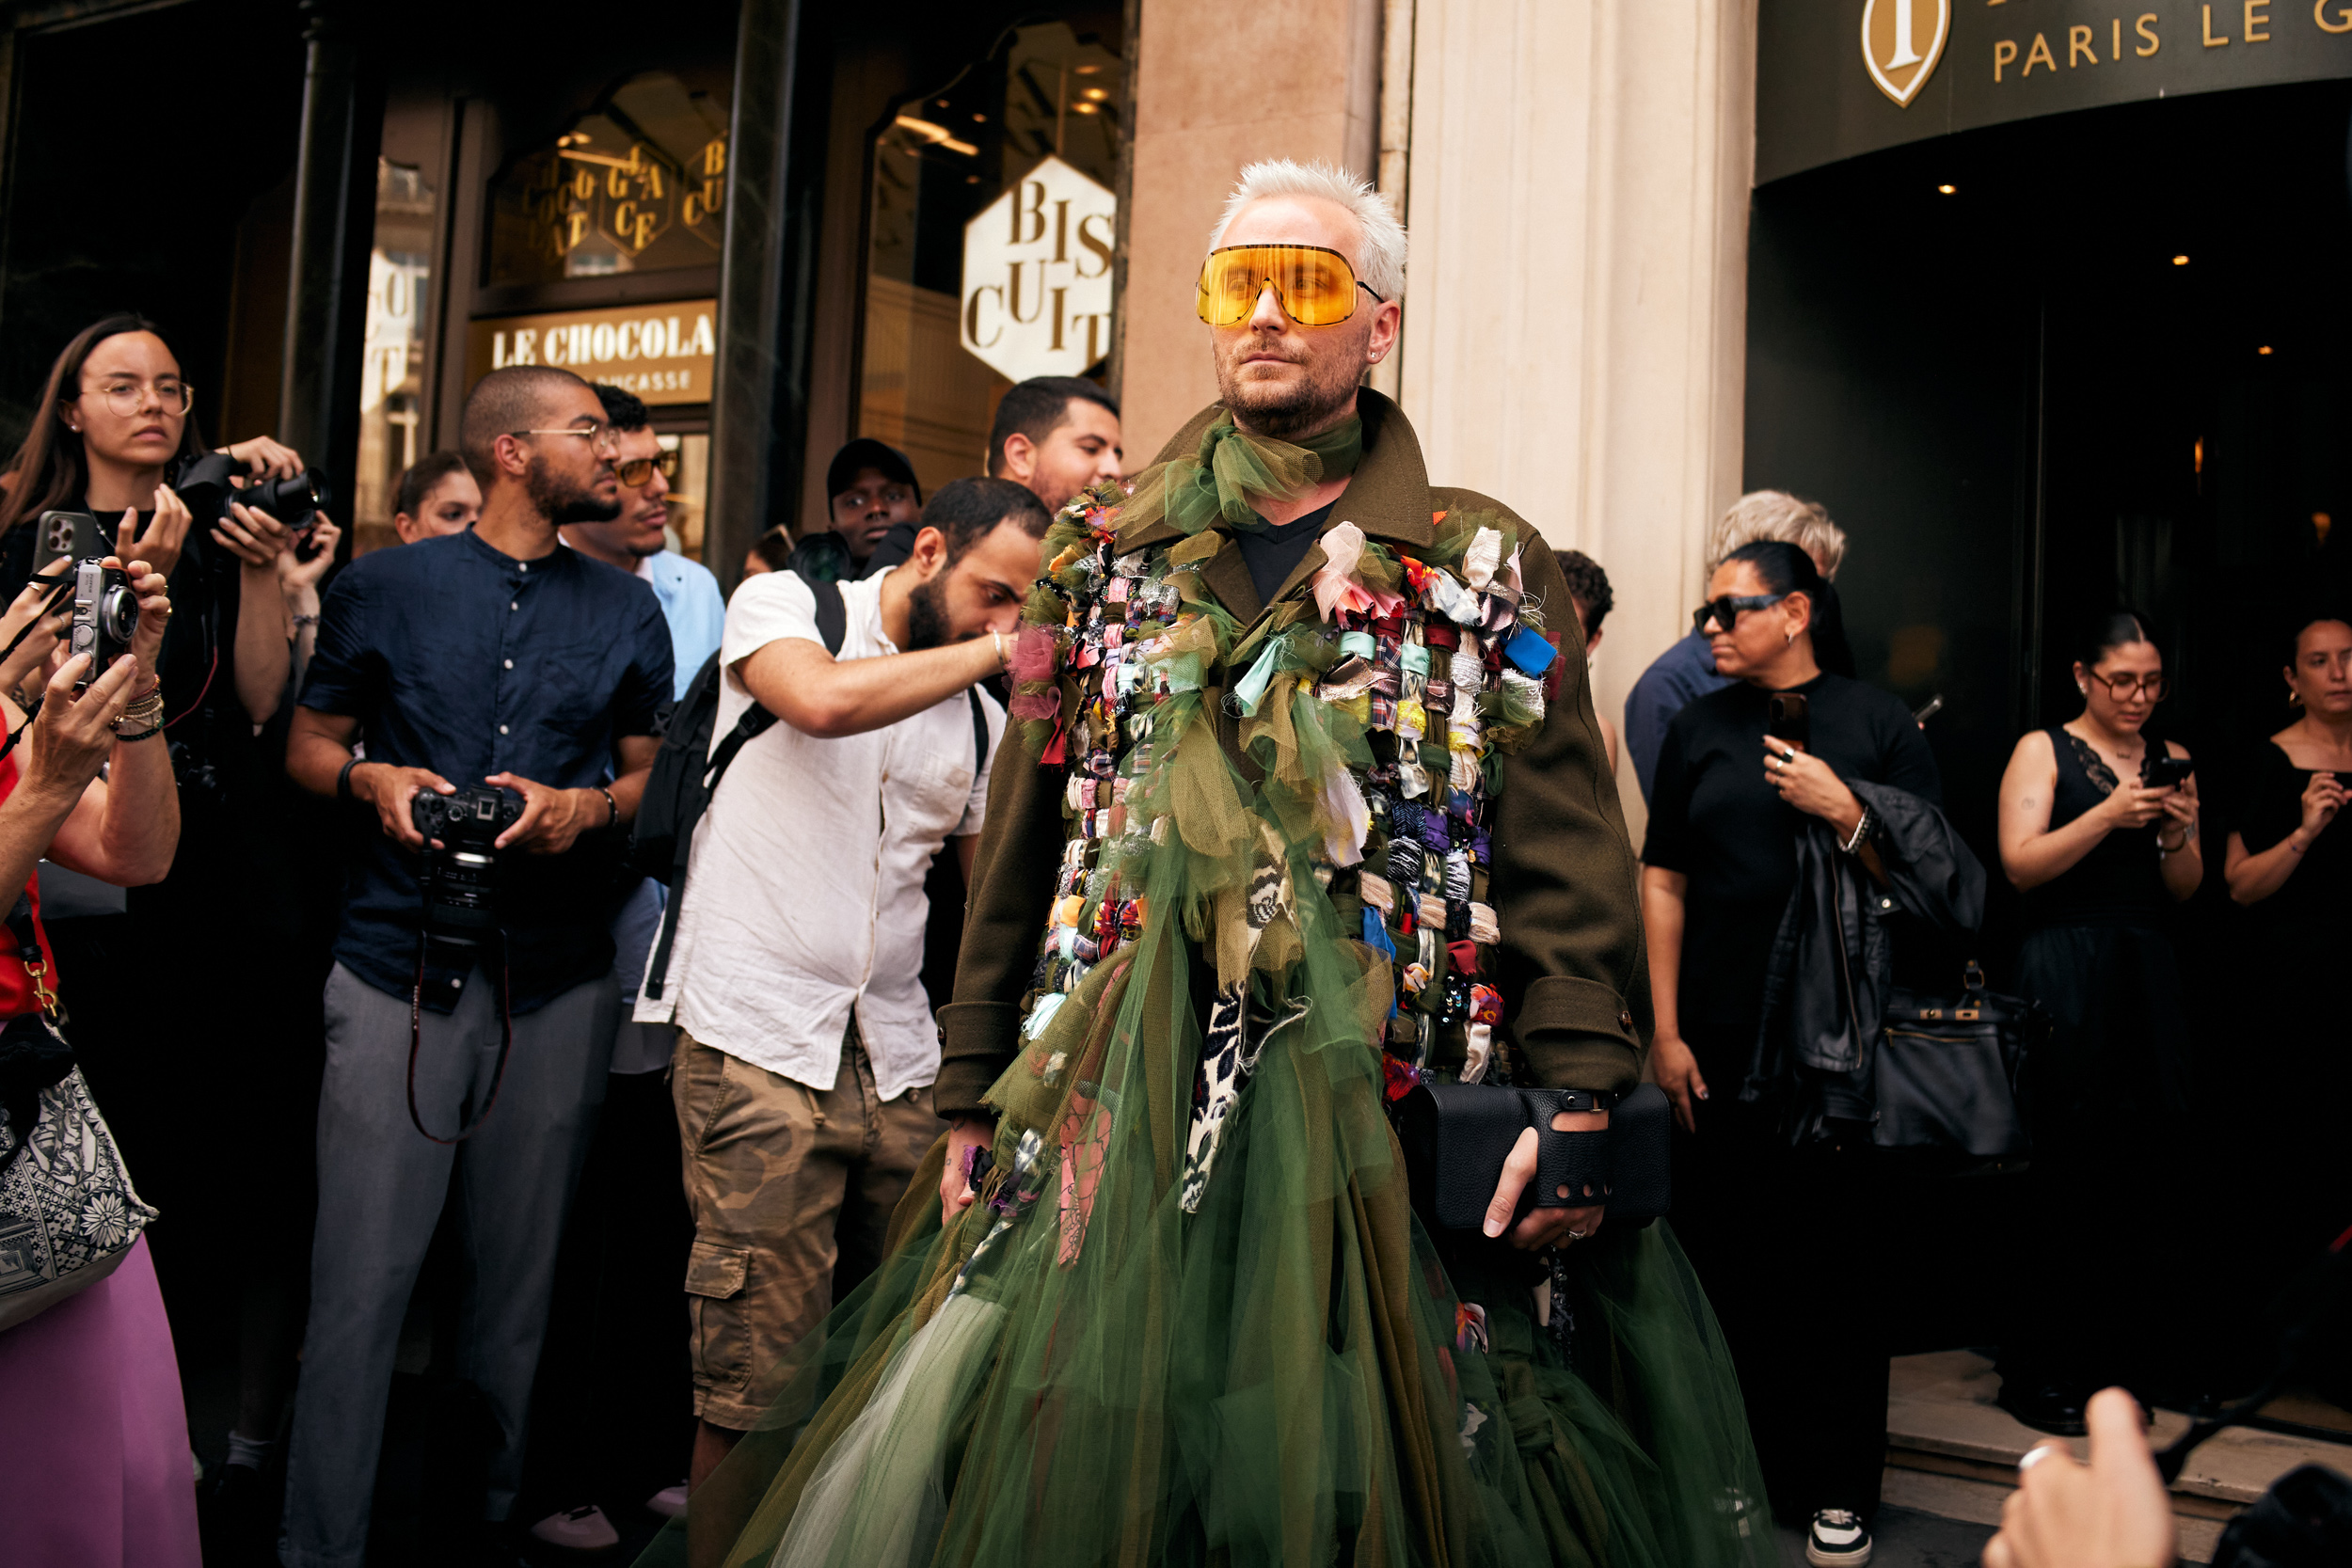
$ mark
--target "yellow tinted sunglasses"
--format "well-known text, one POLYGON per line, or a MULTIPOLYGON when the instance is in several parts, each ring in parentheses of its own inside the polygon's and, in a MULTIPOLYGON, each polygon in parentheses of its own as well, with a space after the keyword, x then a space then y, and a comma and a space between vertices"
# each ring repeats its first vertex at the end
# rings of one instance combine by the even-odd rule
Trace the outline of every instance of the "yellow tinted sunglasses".
POLYGON ((1360 288, 1379 302, 1385 298, 1357 278, 1346 258, 1326 247, 1288 245, 1252 245, 1223 247, 1206 257, 1199 285, 1198 313, 1204 324, 1225 327, 1248 320, 1266 288, 1273 289, 1282 309, 1294 323, 1305 326, 1336 325, 1351 318, 1357 309, 1356 291, 1360 288))

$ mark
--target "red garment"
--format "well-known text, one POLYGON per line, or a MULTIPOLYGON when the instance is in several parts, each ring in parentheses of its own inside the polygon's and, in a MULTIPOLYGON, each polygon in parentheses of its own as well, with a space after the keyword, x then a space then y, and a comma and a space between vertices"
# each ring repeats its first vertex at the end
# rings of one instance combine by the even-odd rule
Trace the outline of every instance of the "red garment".
MULTIPOLYGON (((17 958, 13 939, 7 939, 0 958, 0 1019, 12 1018, 39 1011, 31 975, 17 958)), ((24 891, 30 898, 36 935, 46 966, 45 982, 54 992, 56 986, 56 963, 40 915, 39 878, 37 869, 29 879, 24 891)), ((0 757, 0 803, 4 803, 21 779, 15 755, 0 757)))

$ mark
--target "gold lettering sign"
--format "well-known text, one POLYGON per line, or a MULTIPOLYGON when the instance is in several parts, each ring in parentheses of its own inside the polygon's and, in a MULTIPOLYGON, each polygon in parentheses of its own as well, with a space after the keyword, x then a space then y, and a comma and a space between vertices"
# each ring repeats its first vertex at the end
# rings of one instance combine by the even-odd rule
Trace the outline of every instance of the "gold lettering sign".
POLYGON ((569 369, 590 381, 621 387, 649 404, 704 404, 711 400, 710 381, 715 356, 716 299, 699 300, 476 320, 469 325, 468 363, 469 384, 491 371, 514 365, 548 365, 569 369))

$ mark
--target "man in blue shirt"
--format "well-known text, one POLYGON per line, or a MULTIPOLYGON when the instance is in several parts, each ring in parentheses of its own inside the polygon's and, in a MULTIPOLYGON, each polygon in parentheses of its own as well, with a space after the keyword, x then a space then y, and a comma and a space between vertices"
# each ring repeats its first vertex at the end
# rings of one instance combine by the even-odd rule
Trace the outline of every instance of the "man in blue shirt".
POLYGON ((330 589, 288 750, 288 772, 304 788, 371 807, 380 827, 354 857, 326 1001, 326 1060, 318 1130, 319 1188, 310 1306, 294 1426, 281 1560, 296 1568, 361 1568, 399 1326, 454 1169, 462 1180, 473 1278, 463 1374, 481 1390, 504 1440, 490 1460, 488 1516, 500 1521, 512 1510, 562 1221, 604 1091, 618 996, 612 971, 617 859, 657 747, 659 713, 673 692, 672 641, 655 594, 643 581, 559 544, 558 525, 617 515, 616 441, 594 390, 568 371, 516 366, 479 382, 461 414, 461 447, 485 495, 473 530, 360 557, 330 589), (486 785, 520 800, 520 819, 497 838, 496 936, 479 949, 428 940, 422 926, 414 798, 486 785))
MULTIPOLYGON (((1716 673, 1708 638, 1692 630, 1657 657, 1629 691, 1624 709, 1624 745, 1633 763, 1645 802, 1650 798, 1656 767, 1668 724, 1687 704, 1732 683, 1716 673)), ((1762 539, 1793 543, 1812 556, 1822 578, 1835 580, 1848 540, 1821 506, 1781 491, 1764 490, 1742 496, 1710 530, 1703 576, 1710 577, 1722 559, 1747 544, 1762 539)))

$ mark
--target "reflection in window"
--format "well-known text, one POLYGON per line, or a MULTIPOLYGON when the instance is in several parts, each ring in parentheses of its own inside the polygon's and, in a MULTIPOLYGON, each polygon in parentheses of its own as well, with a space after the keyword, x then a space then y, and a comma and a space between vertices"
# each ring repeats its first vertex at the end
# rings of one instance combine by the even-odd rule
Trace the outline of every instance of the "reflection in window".
MULTIPOLYGON (((877 138, 873 149, 857 431, 905 450, 928 493, 947 479, 980 472, 996 403, 1011 383, 959 344, 965 225, 1046 159, 1056 156, 1104 187, 1115 186, 1124 67, 1114 37, 1078 33, 1064 22, 1015 28, 995 55, 968 68, 934 93, 899 103, 877 138)), ((1101 363, 1071 369, 1101 376, 1101 363)))
POLYGON ((728 123, 727 105, 716 91, 692 87, 666 71, 631 77, 548 144, 513 158, 492 182, 488 284, 536 284, 565 278, 716 264, 723 236, 728 123))
POLYGON ((694 560, 704 561, 705 518, 708 479, 709 436, 700 432, 678 435, 661 435, 659 438, 661 447, 680 451, 679 470, 671 483, 668 527, 672 548, 694 560))
POLYGON ((355 550, 397 541, 390 521, 399 473, 421 456, 420 413, 424 362, 425 308, 437 196, 416 168, 379 159, 377 199, 364 328, 358 468, 353 481, 351 523, 356 526, 355 550))

